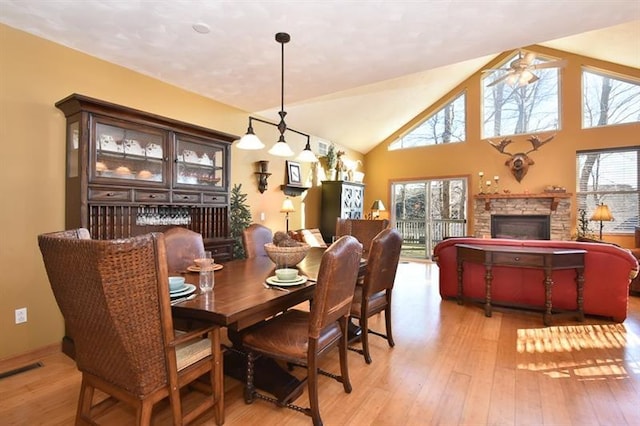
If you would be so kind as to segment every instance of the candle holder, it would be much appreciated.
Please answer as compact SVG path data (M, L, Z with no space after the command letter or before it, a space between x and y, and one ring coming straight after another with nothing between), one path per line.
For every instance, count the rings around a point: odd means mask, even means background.
M482 194L484 193L483 182L483 178L484 174L483 172L479 172L478 174L479 178L479 193Z
M494 192L496 195L499 191L499 178L498 176L494 176L494 180L495 184L494 188Z

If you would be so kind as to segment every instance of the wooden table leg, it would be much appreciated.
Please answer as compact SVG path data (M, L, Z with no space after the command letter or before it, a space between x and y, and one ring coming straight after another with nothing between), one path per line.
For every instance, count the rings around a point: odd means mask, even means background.
M462 296L463 298L463 264L462 260L458 259L457 263L458 285L457 301L458 305L462 305L463 303Z
M583 296L584 290L584 281L585 283L584 274L584 268L576 268L576 273L577 295L577 301L578 317L579 321L584 322L584 310L583 306L584 302Z
M484 308L486 317L491 317L492 315L491 297L492 275L492 264L485 264L486 273L485 276L485 304Z
M546 327L552 325L552 289L553 281L551 276L552 272L550 269L546 268L544 270L545 279L544 277L545 297L545 312L543 316L543 322Z

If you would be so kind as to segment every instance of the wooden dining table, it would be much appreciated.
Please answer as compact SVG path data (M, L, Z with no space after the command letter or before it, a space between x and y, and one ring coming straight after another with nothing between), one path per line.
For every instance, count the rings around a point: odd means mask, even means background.
M275 274L275 265L268 257L260 256L249 259L239 259L224 263L223 268L214 272L215 282L213 291L208 293L199 292L195 298L175 304L172 308L173 317L182 321L197 320L216 324L234 331L240 331L294 306L311 299L313 295L324 248L311 248L303 261L296 266L300 274L308 278L306 283L296 286L286 287L286 291L265 287L266 279ZM256 386L261 382L270 387L269 391L280 400L284 401L292 398L291 389L300 388L298 379L284 371L272 371L279 366L268 360L264 370L269 370L261 380L259 367L255 373ZM224 361L226 373L239 379L244 371L240 365L241 372L225 364L232 364L238 367L237 351L227 351ZM222 398L224 381L222 374L216 374L216 383L211 384ZM198 272L189 272L184 274L186 282L198 286ZM217 418L224 422L224 405L222 400L217 409ZM222 361L222 347L219 354L213 355Z

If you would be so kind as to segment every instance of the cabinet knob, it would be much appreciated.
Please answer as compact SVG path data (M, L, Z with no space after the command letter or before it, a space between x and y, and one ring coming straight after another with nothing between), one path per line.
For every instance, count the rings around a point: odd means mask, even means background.
M156 195L155 194L151 194L150 193L149 198L154 199L156 198Z
M107 192L106 195L107 197L111 197L115 195L115 194L111 192Z
M515 262L516 261L519 261L520 259L520 257L516 257L518 256L514 257Z
M186 196L186 195L182 197L184 200L188 200L189 198L189 196Z

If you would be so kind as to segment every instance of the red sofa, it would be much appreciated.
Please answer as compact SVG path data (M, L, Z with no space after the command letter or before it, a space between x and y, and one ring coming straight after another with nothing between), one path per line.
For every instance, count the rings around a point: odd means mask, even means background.
M568 249L586 249L584 277L584 314L608 317L618 322L624 321L627 315L628 296L630 280L638 274L639 263L629 250L606 244L564 241L463 238L449 238L436 245L433 258L439 267L439 280L440 296L445 299L457 297L457 267L456 244L493 245L536 247L550 247ZM542 270L525 268L495 266L493 270L492 293L492 301L496 304L526 305L544 307L544 275ZM554 308L576 310L577 299L575 279L576 274L574 270L560 270L552 272L554 282L552 300ZM464 270L464 296L484 300L485 286L485 269L483 264L465 263Z

